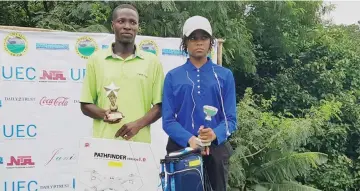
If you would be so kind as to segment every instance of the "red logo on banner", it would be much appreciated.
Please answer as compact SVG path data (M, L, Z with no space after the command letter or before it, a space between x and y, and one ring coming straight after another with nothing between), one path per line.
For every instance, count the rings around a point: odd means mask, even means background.
M63 73L63 71L57 70L51 70L49 71L43 70L43 73L41 77L39 78L42 80L50 80L61 81L65 81L66 79L66 78Z
M45 105L60 106L67 106L68 104L68 99L70 98L66 97L59 97L55 99L49 98L48 99L45 95L40 101L40 103L39 104L43 106Z
M85 143L85 147L89 147L91 145L89 143Z
M9 166L32 166L36 164L32 161L31 156L18 156L16 159L13 155L12 157L11 155L10 162L6 164Z

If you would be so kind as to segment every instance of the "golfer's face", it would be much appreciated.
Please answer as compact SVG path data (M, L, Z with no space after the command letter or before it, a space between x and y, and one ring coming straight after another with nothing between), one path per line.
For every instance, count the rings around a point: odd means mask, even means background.
M115 34L117 40L124 43L129 43L133 42L135 38L138 31L138 16L136 12L134 10L125 8L117 11L116 15L116 19L113 20L112 24L113 30Z
M188 51L191 56L196 57L206 57L210 48L210 35L204 31L202 30L197 30L195 31L189 35L187 45Z

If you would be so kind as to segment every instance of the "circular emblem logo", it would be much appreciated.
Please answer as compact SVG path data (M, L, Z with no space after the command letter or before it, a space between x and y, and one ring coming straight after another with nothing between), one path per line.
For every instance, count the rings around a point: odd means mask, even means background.
M90 57L94 52L98 50L98 48L97 44L94 39L90 37L84 36L79 38L76 43L76 47L77 54L79 54L82 58L86 59Z
M15 56L21 56L25 54L27 50L28 44L27 40L26 40L25 36L20 33L16 32L12 32L7 36L5 37L4 42L4 47L5 49L10 55Z
M144 40L140 42L139 46L143 51L150 52L156 55L158 55L159 51L159 49L156 43L154 42L156 41L150 40Z

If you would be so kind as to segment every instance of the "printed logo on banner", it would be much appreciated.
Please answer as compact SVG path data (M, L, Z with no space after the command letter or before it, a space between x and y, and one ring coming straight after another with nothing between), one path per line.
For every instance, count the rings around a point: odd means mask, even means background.
M38 189L38 182L34 180L27 180L29 181L21 180L17 180L15 181L5 181L4 184L3 189L4 187L4 191L37 191Z
M42 185L41 183L40 188L40 190L48 190L52 191L54 190L65 189L69 190L69 188L75 189L75 178L72 178L70 183L54 184L50 184Z
M2 66L1 69L2 70L1 73L2 73L1 77L6 81L24 81L28 82L35 81L36 79L36 69L32 67L16 66L18 67L12 66Z
M40 186L40 190L51 190L51 191L56 189L56 190L60 189L71 188L71 185L69 184L53 184L49 185L42 185Z
M3 186L4 190L5 191L29 191L48 190L52 190L50 191L69 188L75 189L75 179L73 178L71 183L65 184L53 184L39 185L38 181L34 180L29 180L27 181L23 180L9 181L5 181Z
M33 102L35 101L35 97L5 97L2 99L0 99L0 108L4 105L2 104L7 104L4 102Z
M187 54L181 50L173 49L162 49L162 55L178 56L187 56Z
M188 54L187 54L181 50L173 49L162 49L162 55L175 56L184 56L188 57ZM215 53L214 48L216 47L213 47L211 51L207 56L211 58L212 59L216 58L215 57Z
M105 159L110 160L108 159L127 161L135 161L146 162L147 159L143 157L133 158L134 157L129 157L125 155L118 154L106 153L94 152L94 158L97 159Z
M77 54L81 56L82 58L87 59L96 51L98 50L98 46L96 42L93 38L86 36L78 38L78 39L76 43L75 47Z
M13 96L15 97L4 97L4 101L7 102L33 102L37 99L34 97L17 97Z
M109 48L109 45L102 45L102 49L105 49Z
M79 69L71 68L70 71L70 77L72 81L81 83L82 82L84 78L86 73L86 69L85 68Z
M41 74L39 82L66 82L67 79L64 74L64 71L58 70L42 70L42 76Z
M28 43L24 35L18 32L12 32L5 37L4 42L4 47L7 53L8 52L10 55L15 56L21 56L25 54L28 48Z
M42 97L39 103L42 106L58 106L63 107L68 105L68 103L69 97L60 97L52 98L48 98L45 96L43 97Z
M17 124L5 125L6 124L2 125L2 129L1 134L5 141L9 140L25 140L36 139L37 135L37 126L34 124L27 124L29 125L21 124Z
M159 51L159 49L156 43L154 42L156 41L150 40L142 40L139 45L139 47L143 50L147 52L150 52L156 55L158 55Z
M36 43L36 49L39 50L69 50L69 44L59 44L43 43Z
M3 162L3 157L0 157L0 163L2 166Z
M47 166L53 164L57 165L60 164L64 164L68 165L70 163L77 162L77 158L75 153L70 153L72 154L66 153L64 155L64 149L62 148L56 148L58 149L54 149L50 156L46 161L44 165L45 166Z
M20 66L22 67L8 66L2 66L1 77L5 81L10 81L33 82L46 82L46 83L50 82L61 83L66 82L69 80L74 81L72 82L82 83L83 80L86 74L86 69L84 68L72 68L67 71L59 70L41 70L38 75L41 77L37 80L37 72L35 68L31 67L26 67Z
M32 157L30 156L11 156L9 162L8 162L6 167L7 169L20 168L33 168L35 167L35 163L32 161Z

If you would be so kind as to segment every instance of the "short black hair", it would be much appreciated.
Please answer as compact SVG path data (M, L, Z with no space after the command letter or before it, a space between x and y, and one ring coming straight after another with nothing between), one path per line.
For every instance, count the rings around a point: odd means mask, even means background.
M115 20L116 18L116 13L118 10L125 9L125 8L128 9L134 10L137 14L138 18L139 16L137 9L132 5L130 4L122 4L118 6L113 10L112 15L112 20Z
M188 37L184 35L182 38L180 46L180 50L186 54L188 54L186 42L188 41ZM214 37L210 35L210 44L209 51L211 51L213 46L214 46L215 42L215 38Z

